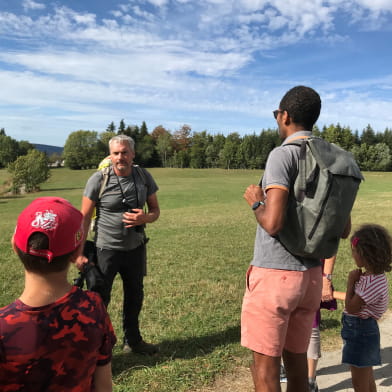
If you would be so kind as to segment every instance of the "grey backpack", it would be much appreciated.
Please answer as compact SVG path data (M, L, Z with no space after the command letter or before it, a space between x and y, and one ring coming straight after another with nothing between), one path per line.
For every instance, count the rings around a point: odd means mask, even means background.
M297 145L300 149L298 174L294 184L294 198L289 197L284 228L278 233L278 239L290 253L302 257L319 258L319 259L331 257L336 254L341 236L348 221L360 183L364 179L352 154L334 144L330 143L319 137L312 136L308 138L294 140L284 145Z

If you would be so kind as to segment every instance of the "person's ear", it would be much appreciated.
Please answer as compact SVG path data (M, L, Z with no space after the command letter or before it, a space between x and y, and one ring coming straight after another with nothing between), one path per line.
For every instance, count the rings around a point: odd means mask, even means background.
M70 257L70 260L69 258L70 263L75 263L78 257L81 256L82 256L83 249L82 246L84 245L80 244L74 251Z
M14 253L17 254L17 250L14 239L14 234L11 239L11 243Z
M282 116L282 120L285 125L288 126L290 125L292 121L291 122L291 117L290 117L288 112L285 110L284 112L283 110Z

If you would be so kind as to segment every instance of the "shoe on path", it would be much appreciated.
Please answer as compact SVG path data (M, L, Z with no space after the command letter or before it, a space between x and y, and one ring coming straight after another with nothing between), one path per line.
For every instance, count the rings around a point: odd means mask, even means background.
M313 380L309 379L309 391L312 392L319 392L318 386L316 381L315 379Z
M284 366L285 365L281 364L280 369L280 381L281 383L285 383L287 382L287 378Z

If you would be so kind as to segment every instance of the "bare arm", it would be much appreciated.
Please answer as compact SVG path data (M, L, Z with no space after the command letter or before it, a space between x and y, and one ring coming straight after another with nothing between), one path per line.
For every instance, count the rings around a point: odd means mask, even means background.
M147 201L148 211L146 215L145 213L145 223L151 223L155 221L159 218L160 214L160 209L157 196L155 192L153 195L148 196Z
M345 301L346 295L346 293L345 292L337 291L333 291L333 298L340 300Z
M288 193L286 190L278 188L272 188L267 191L268 199L265 200L265 205L260 205L255 211L255 216L258 223L272 236L277 234L283 227L288 197ZM251 185L245 190L244 197L250 207L257 201L264 201L264 194L261 187L256 185Z
M93 376L95 391L98 392L111 392L113 387L112 384L112 371L111 362L109 362L109 363L103 366L97 366Z
M359 269L355 269L357 270L352 270L349 274L347 283L347 287L345 299L345 307L348 312L352 314L359 312L364 304L365 304L361 297L358 296L355 292L355 284L359 279L363 272Z
M81 212L83 216L83 227L84 235L82 243L80 249L83 250L83 246L87 238L93 213L95 206L96 203L90 199L84 196L83 195L82 203ZM87 258L82 255L81 255L76 258L76 259L75 263L77 267L77 268L81 269L83 264L87 263Z
M81 212L83 216L84 239L85 240L87 238L90 226L93 213L96 203L90 199L85 196L83 196L82 203Z

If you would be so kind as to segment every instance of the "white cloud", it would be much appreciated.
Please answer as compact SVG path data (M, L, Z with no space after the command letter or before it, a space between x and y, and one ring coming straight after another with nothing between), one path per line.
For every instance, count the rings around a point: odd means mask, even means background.
M46 8L45 4L36 2L32 0L23 0L22 5L25 11L32 10L41 10Z
M150 3L158 7L161 7L167 4L169 0L146 0Z
M386 12L388 11L392 11L392 2L389 0L357 0L354 2L356 2L360 5L365 7L373 11L382 11Z
M18 43L12 50L2 44L0 52L0 84L7 93L2 95L2 105L14 105L19 110L31 110L31 122L39 125L44 117L57 130L55 123L62 119L69 126L90 129L124 116L124 108L145 120L172 123L193 118L196 125L204 115L210 114L209 122L218 126L219 120L223 128L244 120L239 120L241 113L258 125L255 130L274 125L270 112L278 103L286 86L296 84L318 84L324 96L322 123L342 122L343 118L354 128L362 129L370 122L375 128L392 120L385 109L390 103L377 98L375 90L392 88L391 79L385 76L374 80L359 77L337 83L332 80L324 84L321 71L317 77L311 72L304 81L298 76L276 75L281 69L302 68L317 60L308 52L298 63L293 53L296 44L310 41L315 44L322 40L335 43L346 38L341 32L338 22L376 26L381 30L383 19L391 9L390 1L369 0L146 0L160 9L146 5L146 1L134 1L120 5L103 19L93 12L77 12L67 7L59 6L52 11L31 16L0 13L0 35ZM1 118L9 118L4 110L0 109ZM82 113L93 120L89 126ZM281 55L280 63L269 60ZM281 52L292 49L290 54L282 56ZM60 108L63 113L53 115ZM334 99L328 97L333 91Z

